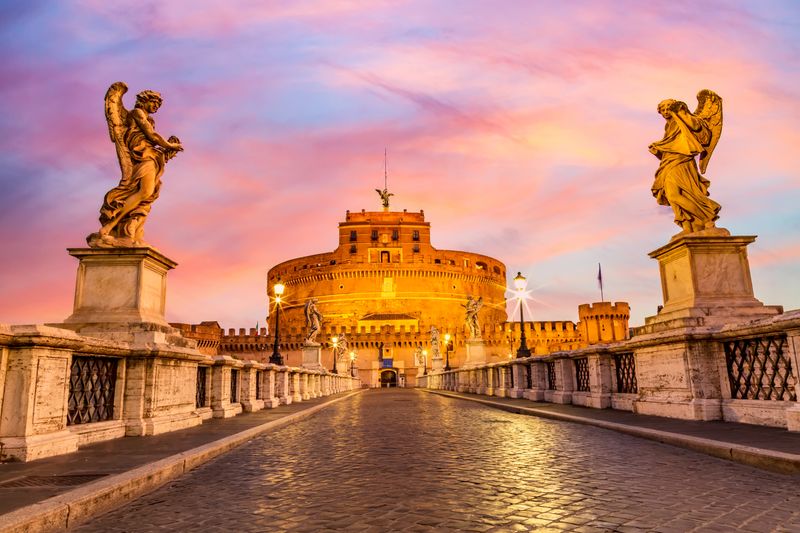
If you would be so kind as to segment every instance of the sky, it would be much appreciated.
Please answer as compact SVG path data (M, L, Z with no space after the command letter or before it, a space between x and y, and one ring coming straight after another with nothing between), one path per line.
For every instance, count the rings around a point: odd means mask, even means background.
M175 322L218 321L224 328L264 326L267 270L283 260L333 250L345 210L380 210L376 188L383 185L384 147L388 152L392 208L425 211L435 248L485 253L504 262L511 277L521 270L529 280L533 320L577 320L577 305L598 300L597 265L602 264L606 300L630 302L632 326L641 324L662 302L657 263L646 255L678 233L669 208L657 205L650 192L657 161L646 148L663 135L664 120L655 112L659 101L670 98L686 101L693 110L699 89L713 89L723 98L725 128L707 170L711 197L723 206L718 224L736 235L759 235L748 251L756 297L765 303L800 309L800 2L628 1L246 1L4 0L0 14L0 323L60 322L71 313L77 262L65 248L85 246L85 236L98 229L98 211L105 193L119 182L119 168L103 115L104 92L115 80L128 83L127 107L141 89L159 90L165 102L155 117L157 132L179 136L186 150L168 163L160 195L145 225L146 240L180 265L168 275L167 320Z

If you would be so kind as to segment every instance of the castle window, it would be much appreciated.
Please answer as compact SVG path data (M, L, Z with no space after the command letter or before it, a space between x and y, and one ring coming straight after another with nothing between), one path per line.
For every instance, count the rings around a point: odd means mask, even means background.
M494 266L493 269L494 274L499 275L501 274L501 271L499 267L498 266Z
M436 264L441 264L441 259L435 259L434 262Z
M417 230L413 230L412 236L412 240L415 241L419 241L420 239L419 231Z
M350 254L354 254L357 253L357 246L354 244L353 243L350 247Z
M373 241L377 241L378 239L378 230L374 229L371 232L371 240Z
M476 268L479 270L486 270L487 268L487 267L486 263L482 262L476 262Z
M330 265L334 265L336 264L336 260L330 260L330 264L329 262Z
M419 253L420 249L419 244L414 244L412 248L412 251L415 253Z
M465 268L469 268L470 264L470 263L468 259L464 259L463 262Z
M387 251L382 251L381 254L381 263L389 263L390 261L390 253Z
M357 240L357 231L353 230L351 231L350 232L350 241L352 242Z
M392 240L395 241L399 240L399 230L395 229L393 230L392 231Z

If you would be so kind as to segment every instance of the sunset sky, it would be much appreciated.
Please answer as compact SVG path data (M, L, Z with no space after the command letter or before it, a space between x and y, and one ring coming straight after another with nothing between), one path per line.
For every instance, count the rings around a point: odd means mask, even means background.
M682 99L694 110L698 89L711 88L724 98L725 129L708 168L711 197L723 206L718 224L739 235L759 235L749 251L756 298L796 310L800 301L800 2L484 1L121 1L95 0L54 2L5 0L0 6L0 181L0 323L60 322L71 313L77 262L64 249L85 245L85 236L98 229L98 211L105 193L119 182L119 170L103 114L103 93L117 79L128 83L127 107L144 88L162 92L164 105L154 118L159 133L179 136L186 149L168 164L160 194L146 225L146 240L180 265L169 276L167 319L182 322L217 320L224 328L264 326L266 272L276 262L336 248L337 226L347 210L380 210L376 188L383 185L384 146L388 148L392 208L425 211L435 247L487 254L504 262L511 277L521 270L531 282L533 320L577 320L577 305L598 300L597 265L602 262L606 299L628 301L632 309L631 325L638 325L662 303L657 263L646 255L679 231L668 208L657 205L650 192L657 161L646 148L663 134L664 121L655 111L659 100Z

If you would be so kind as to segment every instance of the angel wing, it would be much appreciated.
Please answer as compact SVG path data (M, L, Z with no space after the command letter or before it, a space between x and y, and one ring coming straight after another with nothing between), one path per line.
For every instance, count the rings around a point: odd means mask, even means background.
M123 105L122 98L128 89L127 85L123 82L116 82L109 87L106 93L104 101L105 115L109 130L109 134L112 142L114 142L122 174L121 184L125 182L131 177L133 166L130 154L123 140L127 120L128 112Z
M700 173L705 174L708 162L715 148L720 137L723 123L722 102L721 97L711 90L703 89L697 94L698 106L693 114L707 124L711 132L711 138L707 148L700 156L699 165Z

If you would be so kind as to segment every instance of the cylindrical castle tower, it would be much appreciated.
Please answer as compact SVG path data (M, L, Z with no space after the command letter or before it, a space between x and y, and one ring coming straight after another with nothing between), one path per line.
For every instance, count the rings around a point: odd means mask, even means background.
M325 344L330 334L346 333L350 343L359 349L359 369L367 359L377 359L377 345L382 342L385 351L406 368L413 368L413 352L416 346L426 347L431 326L455 336L460 345L465 339L465 304L468 296L482 298L483 306L479 314L480 325L484 331L493 331L506 321L506 269L503 263L488 256L467 252L434 249L430 241L430 224L424 220L424 212L387 211L379 212L347 212L344 222L339 223L339 245L334 251L285 261L271 268L268 274L268 291L271 297L273 285L280 279L285 286L281 316L281 336L289 351L295 351L306 329L303 307L308 298L318 298L317 307L324 316L323 332L316 340Z

